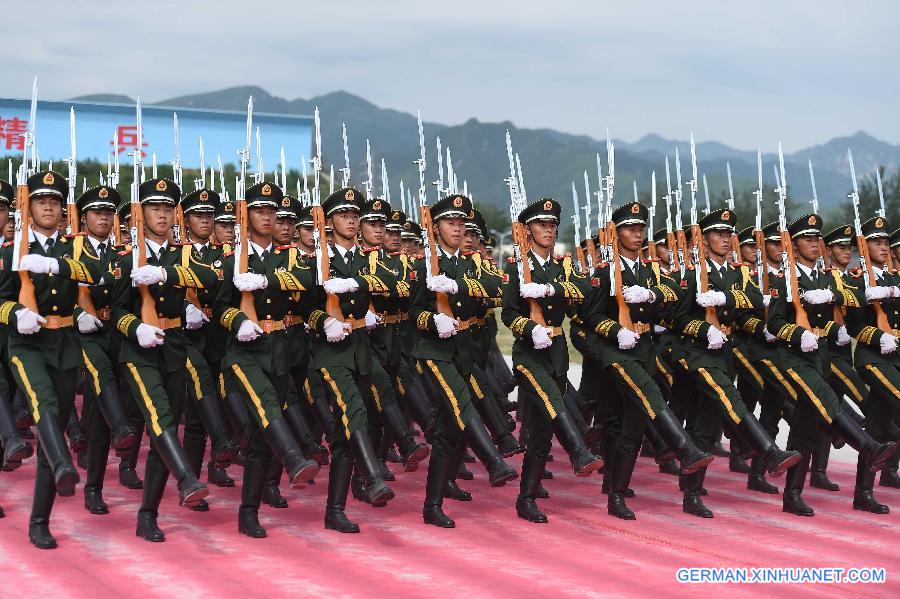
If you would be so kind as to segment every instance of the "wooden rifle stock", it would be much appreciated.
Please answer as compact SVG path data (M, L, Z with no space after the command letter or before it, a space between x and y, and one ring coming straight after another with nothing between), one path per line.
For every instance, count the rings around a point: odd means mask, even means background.
M240 249L239 262L237 266L237 272L242 273L248 272L249 247L249 222L246 199L240 199L236 201L236 219L239 227L240 241ZM249 320L257 324L258 320L253 296L251 292L242 291L239 308Z
M795 261L792 242L788 231L781 231L781 241L783 249L786 253L787 257L787 272L784 273L787 285L790 285L792 300L795 309L796 317L796 324L808 330L812 330L805 308L803 308L799 290L799 284L796 275Z
M22 221L20 229L20 233L21 237L18 258L20 259L29 253L30 239L30 222L31 222L29 193L27 185L17 185L17 206L19 207ZM34 282L31 279L28 271L19 270L20 286L18 302L33 312L38 313L38 307L36 298Z
M311 213L314 227L318 232L321 250L317 267L321 275L321 280L324 282L330 278L330 260L328 252L325 225L324 211L321 206L312 206ZM345 317L340 307L340 302L339 297L335 294L326 294L326 313L330 316L341 322L345 322Z
M619 251L618 238L614 223L610 222L608 226L607 237L612 242L612 258L610 266L613 270L614 278L615 295L618 311L618 321L621 326L630 330L634 329L633 322L630 315L630 309L623 295L623 288L620 253Z
M587 272L588 266L584 251L579 245L576 249L576 258L581 268L582 272Z
M434 233L432 220L429 206L420 206L420 213L422 224L422 228L426 233L428 237L428 244L431 249L430 256L431 271L435 277L440 272L438 248ZM454 318L447 294L442 292L436 292L436 309L438 312Z
M514 222L512 225L512 233L515 243L519 246L523 269L522 281L519 283L529 283L533 282L531 271L530 262L528 255L530 251L530 243L527 238L525 225L519 222ZM546 322L543 315L542 310L536 299L532 298L528 298L529 310L529 318L541 326L546 326Z
M677 239L674 232L667 232L667 245L670 250L671 248L672 263L670 266L670 271L674 273L681 271L681 266L678 255Z
M859 255L862 257L866 267L866 272L862 274L867 278L868 286L876 286L877 284L871 261L867 243L865 237L861 235L857 235L857 247ZM876 323L878 328L884 332L889 334L893 334L892 330L888 321L886 313L883 308L880 300L873 300L871 304L876 315Z
M144 223L142 208L140 202L132 202L131 209L131 216L132 222L136 231L136 239L132 240L138 250L138 257L137 264L133 265L134 268L141 267L147 264L147 248L145 240ZM159 323L154 299L151 294L147 285L138 285L139 292L141 303L141 319L144 323L154 327L158 327Z
M697 244L698 256L698 264L700 283L700 292L703 293L709 291L708 270L706 260L706 252L701 237L702 233L698 224L692 225L692 242ZM721 326L717 314L716 308L712 306L705 308L705 321L718 328Z
M596 268L599 264L599 258L596 246L592 238L586 240L587 255L591 257L593 266Z

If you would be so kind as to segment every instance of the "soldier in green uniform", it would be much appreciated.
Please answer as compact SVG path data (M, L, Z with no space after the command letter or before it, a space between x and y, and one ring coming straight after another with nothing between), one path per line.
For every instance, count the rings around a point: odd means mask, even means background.
M567 313L574 313L576 305L583 302L591 288L589 279L575 272L571 258L567 257L560 261L553 256L561 207L554 199L541 199L527 206L518 216L519 222L525 225L531 250L522 260L522 268L530 270L531 282L522 282L516 268L510 268L503 290L502 320L516 338L512 352L514 368L519 380L520 402L530 402L532 408L528 411L530 438L523 462L519 495L515 506L519 517L534 523L547 523L547 516L538 509L535 499L554 434L568 454L576 476L585 477L603 466L603 460L590 452L564 404L563 398L568 385L567 373L569 364L568 347L562 325Z
M319 472L319 464L307 458L292 434L282 408L287 399L291 366L284 320L290 306L292 293L306 292L313 287L312 272L305 263L288 264L289 253L274 248L272 233L276 218L276 210L283 198L282 190L274 183L260 182L246 190L248 221L246 247L248 272L239 272L240 255L230 254L223 261L223 279L218 286L214 311L215 319L230 333L226 353L222 366L231 385L240 387L247 401L251 419L244 469L242 497L238 515L238 531L256 539L266 537L268 532L259 523L258 514L266 479L273 457L286 469L292 488L302 488ZM252 306L241 299L252 300Z
M860 297L851 289L836 290L833 279L817 270L821 217L807 213L788 226L794 250L797 290L800 297L794 297L787 277L795 275L791 271L775 283L767 327L770 333L779 339L779 361L797 390L799 397L787 446L801 451L802 459L788 471L784 496L784 511L803 516L813 516L814 510L803 501L801 495L817 434L824 434L820 427L820 421L825 423L860 453L859 463L864 478L874 480L874 474L897 449L893 442L880 444L861 428L855 419L844 411L840 400L826 380L824 365L830 359L826 337L837 338L842 328L834 322L834 306L845 306L850 310L860 310ZM803 322L798 303L805 314L807 322ZM858 480L857 489L866 482Z
M879 484L881 486L896 488L900 488L900 476L898 476L898 465L900 465L900 452L896 452L886 463L881 472ZM889 241L893 264L895 269L900 265L900 229L896 229L890 236ZM889 426L890 438L896 442L900 440L900 413L895 411L893 419Z
M112 247L111 236L115 211L121 201L119 193L113 188L101 186L86 191L77 201L78 213L84 221L83 234L72 238L73 258L87 261L96 260L96 267L102 278L101 284L80 288L78 305L74 312L80 336L86 383L84 395L83 416L88 431L87 460L87 475L84 491L85 508L93 514L108 514L108 507L102 498L103 483L111 441L117 456L129 454L139 438L128 424L119 391L120 383L118 360L121 338L112 324L110 309L111 292L117 255Z
M145 181L139 187L138 194L144 225L144 237L147 265L136 266L132 252L121 256L114 274L110 317L123 337L119 358L128 386L143 415L152 446L146 461L142 503L137 516L136 535L150 542L162 542L166 538L157 525L158 510L169 474L177 479L181 506L194 507L208 494L208 488L199 481L177 436L177 427L183 412L187 386L186 373L187 353L182 318L188 288L201 289L214 282L218 274L207 266L192 260L189 267L182 266L180 248L169 243L174 220L174 209L180 197L180 188L171 180L158 178ZM141 316L154 313L156 322L144 322ZM144 308L145 301L153 305Z
M226 430L220 398L218 381L228 333L217 323L211 322L218 279L200 289L187 289L184 320L187 355L188 393L189 400L186 405L183 446L195 475L199 477L205 453L207 435L211 443L208 471L213 481L224 482L219 475L230 463L237 450ZM215 208L221 199L211 188L202 187L186 195L179 203L185 218L186 231L182 232L183 242L179 247L181 265L190 268L195 262L221 269L223 249L211 243ZM198 511L208 511L209 507L204 499L191 509Z
M324 217L331 227L333 241L321 249L329 255L329 272L318 275L320 265L316 262L314 270L324 285L316 289L303 315L313 334L311 368L318 370L322 377L337 424L330 447L332 456L329 472L329 484L324 527L344 533L359 533L359 527L348 519L345 513L346 499L355 458L358 468L367 480L366 500L374 506L382 506L394 498L394 492L384 482L368 429L369 422L363 394L371 389L374 359L369 341L366 316L372 299L372 294L389 292L397 283L395 275L377 262L374 267L355 244L359 229L359 214L366 197L355 188L342 188L330 195L321 205Z
M8 336L6 327L0 327L0 385L0 444L3 450L0 465L6 469L13 469L21 464L21 461L33 455L34 451L33 446L21 438L18 433L12 407L12 403L15 387L9 365L7 342ZM9 211L16 192L9 182L0 179L0 231L5 229L10 217ZM13 242L5 242L11 246ZM0 509L0 517L2 517L2 509Z
M413 355L417 358L438 395L438 415L433 436L433 451L429 464L423 515L425 523L448 528L455 527L455 522L443 513L442 504L452 458L463 438L487 468L491 486L501 486L519 476L504 460L493 443L471 399L468 382L475 350L469 330L471 313L479 309L482 298L497 297L500 292L501 279L483 271L481 278L471 258L461 255L460 250L466 219L472 215L471 199L454 193L440 200L431 207L435 247L428 248L438 259L438 270L425 277L430 268L428 255L412 274L417 282L413 289L410 316L420 334Z
M62 211L62 202L68 191L67 179L51 170L33 174L27 180L31 228L16 235L27 235L28 253L19 260L17 273L12 270L14 246L6 243L0 252L0 324L9 326L8 352L14 378L30 409L37 431L39 447L34 496L29 524L29 540L40 549L56 548L57 544L49 529L49 518L56 495L73 496L79 477L63 440L62 425L67 422L74 404L77 369L82 359L73 316L79 283L92 284L99 280L100 274L95 263L74 259L71 240L60 236L57 229Z
M868 266L874 274L875 285L870 287L867 272L859 272L859 279L865 299L858 307L847 306L846 321L847 332L857 341L854 356L854 366L869 388L865 412L868 434L884 447L893 444L900 407L900 358L897 351L897 340L900 335L900 280L896 273L889 272L887 267L890 254L889 223L885 217L874 217L862 223L861 232L865 239L869 260ZM888 513L889 507L876 501L873 494L875 472L873 466L877 466L877 453L863 458L862 451L858 463L853 508L881 514ZM847 443L855 447L854 440L841 433ZM880 317L878 311L884 312L884 318Z
M655 371L653 324L663 321L665 312L678 298L675 281L648 263L641 263L640 250L645 234L648 209L641 203L631 202L616 209L612 215L619 251L619 264L604 264L594 272L593 281L597 283L590 295L581 315L585 331L590 333L589 342L595 346L592 352L600 363L606 380L613 385L622 399L618 437L608 441L606 458L609 480L608 512L617 517L630 520L636 518L624 501L644 430L644 421L649 419L671 451L680 461L683 473L688 476L704 469L714 458L693 443L672 410L668 408L657 384L650 373ZM620 270L623 300L628 314L620 314L621 306L615 299L615 288L612 283L613 269Z
M743 444L762 457L769 475L778 476L801 459L797 451L782 451L776 444L773 437L747 409L735 386L731 332L765 304L762 295L745 270L736 269L727 262L731 252L731 240L738 217L733 211L719 209L706 214L698 223L703 237L693 241L705 244L709 290L701 293L698 270L692 270L686 273L684 298L677 306L673 320L674 326L685 342L686 360L694 384L702 395L693 429L694 437L701 449L711 447L721 431L724 417L729 419L730 426ZM699 499L706 471L700 471L694 479L685 481L685 501L695 508L689 512L701 517L712 517L712 513ZM714 308L714 319L706 308Z

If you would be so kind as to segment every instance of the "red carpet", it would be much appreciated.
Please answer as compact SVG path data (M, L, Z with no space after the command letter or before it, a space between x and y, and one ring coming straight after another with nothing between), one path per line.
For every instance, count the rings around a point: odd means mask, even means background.
M475 495L473 503L445 502L445 511L457 520L456 530L443 530L421 523L425 464L414 474L397 474L397 498L387 508L375 509L350 499L348 514L364 529L360 535L341 535L322 527L328 470L323 468L316 485L296 492L282 486L291 508L278 510L263 506L261 520L270 538L254 540L237 534L236 515L241 490L212 487L209 513L196 513L177 507L177 491L170 482L159 523L168 536L164 544L150 544L133 536L140 493L119 487L115 460L108 473L105 497L112 511L106 516L91 515L83 509L81 486L73 499L57 499L51 527L61 546L55 551L38 551L27 542L27 524L33 481L33 458L15 473L0 473L0 502L8 516L0 521L0 558L4 595L95 597L99 594L118 596L279 596L293 594L320 596L398 595L435 596L598 596L672 594L719 595L724 590L736 597L757 594L883 597L900 595L895 565L900 492L876 486L876 497L895 508L891 515L879 516L851 510L853 475L850 465L835 462L829 472L842 488L838 494L809 489L804 497L818 511L814 519L782 514L780 497L746 492L743 477L727 471L727 460L717 459L707 478L708 503L716 517L706 521L682 513L676 478L658 474L651 460L641 457L632 484L638 495L628 502L639 518L631 523L607 516L599 476L576 480L560 450L549 467L557 478L544 482L552 497L539 503L551 519L549 525L530 524L516 517L514 506L517 484L491 490L481 465L471 465L477 480L462 484ZM678 567L788 567L887 567L887 583L866 585L683 585L674 578ZM241 470L232 466L231 474L239 478Z

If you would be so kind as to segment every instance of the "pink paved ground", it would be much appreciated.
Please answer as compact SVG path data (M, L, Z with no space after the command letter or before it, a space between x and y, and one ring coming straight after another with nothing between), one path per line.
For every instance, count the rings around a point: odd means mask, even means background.
M27 543L27 523L33 480L33 463L11 473L0 473L0 502L8 516L0 521L0 570L4 596L15 596L17 589L34 596L133 596L146 593L161 596L363 595L472 596L609 596L657 593L742 596L757 594L883 597L900 595L900 585L895 571L900 492L876 487L878 497L895 508L895 513L881 517L851 510L853 471L845 462L832 464L831 475L843 488L838 494L809 489L805 497L818 511L813 519L782 514L779 497L745 492L743 478L727 471L727 462L719 458L706 478L715 519L705 521L682 513L675 478L658 474L651 460L641 457L632 483L639 495L628 503L638 514L637 522L623 522L607 515L598 477L576 480L559 450L549 466L557 478L545 482L552 498L539 502L551 519L548 525L529 524L517 518L513 507L517 485L492 490L480 465L472 466L477 480L464 484L476 498L472 503L446 502L445 509L458 522L455 531L423 525L420 514L426 468L412 474L398 474L397 497L387 508L377 510L351 500L347 512L364 529L361 535L342 535L322 528L328 469L321 471L317 484L299 492L283 488L291 503L288 509L263 508L261 516L270 538L256 541L236 533L236 515L241 488L212 488L210 513L195 513L176 506L177 490L170 483L160 520L168 541L154 545L134 537L135 514L141 493L119 487L115 466L110 466L105 496L112 513L101 517L83 510L81 488L73 499L58 499L51 524L61 548L42 552ZM888 573L887 585L686 586L675 582L675 570L681 566L884 566ZM510 460L519 467L519 456Z

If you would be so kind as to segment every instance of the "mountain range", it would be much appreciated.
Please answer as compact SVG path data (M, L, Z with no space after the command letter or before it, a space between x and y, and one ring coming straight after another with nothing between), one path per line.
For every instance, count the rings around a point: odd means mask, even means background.
M450 147L460 189L465 179L476 204L486 202L506 210L510 199L505 181L509 173L504 134L509 129L515 151L520 155L528 198L554 197L562 203L566 217L573 211L571 185L574 181L582 204L584 200L583 172L587 170L593 191L597 186L596 156L599 152L606 175L606 141L552 130L519 128L510 122L485 123L473 118L459 125L424 122L430 200L435 200L430 182L437 179L435 139L439 135L444 148ZM381 191L380 160L385 159L390 179L392 200L399 198L399 181L416 192L418 188L418 174L413 162L419 155L416 115L377 106L348 92L338 91L307 99L288 100L274 96L259 87L245 86L160 100L155 105L245 111L248 96L253 95L255 110L272 113L311 114L317 105L323 122L322 139L324 162L342 166L341 123L347 123L353 184L358 185L366 178L365 151L366 139L372 143L376 191ZM814 163L817 193L822 213L842 206L851 187L846 149L852 149L858 177L871 176L879 164L892 171L900 167L900 145L892 145L861 131L849 136L834 138L822 144L784 155L786 176L792 201L801 211L812 196L807 160ZM683 181L690 179L690 142L649 134L633 143L615 139L616 200L632 199L632 181L636 180L643 200L648 198L651 174L655 170L659 194L665 193L665 156L670 157L673 187L676 183L674 153L676 146L680 155ZM736 149L716 141L703 141L696 144L700 190L697 202L704 206L702 174L706 173L714 208L727 197L726 162L731 166L736 197L757 188L757 152ZM764 187L774 186L777 154L766 152L763 156ZM79 97L73 100L133 103L132 99L122 95L99 94Z

